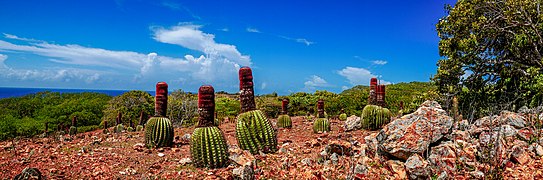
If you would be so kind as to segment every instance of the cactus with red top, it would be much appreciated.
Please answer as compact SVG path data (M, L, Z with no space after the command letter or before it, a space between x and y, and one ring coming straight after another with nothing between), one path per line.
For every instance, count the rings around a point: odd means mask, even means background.
M124 127L122 123L122 113L120 112L118 112L118 115L116 119L116 126L114 128L114 132L117 133L121 133L124 129Z
M77 116L73 116L72 118L71 127L69 129L69 134L71 135L75 135L77 132L76 123L77 125Z
M166 117L167 107L168 85L164 82L160 82L156 84L155 107L155 116L150 118L147 122L145 128L145 143L147 147L169 147L173 145L174 130L171 121Z
M198 97L198 109L199 115L198 122L198 126L194 131L191 137L191 143L190 150L192 158L196 167L218 168L227 166L229 156L227 144L223 132L216 126L214 121L215 99L214 88L209 85L204 85L199 88Z
M317 112L318 112L316 120L314 122L313 127L313 131L316 133L325 132L329 132L330 130L330 124L329 120L325 117L324 106L324 100L320 99L319 99L317 103Z
M275 130L270 122L261 110L257 110L255 105L254 94L252 70L248 67L243 67L239 69L240 91L240 96L241 114L238 115L236 125L236 138L241 149L248 150L252 153L255 154L261 151L265 153L273 152L277 151L277 136Z
M291 128L292 126L292 122L290 117L288 114L288 108L289 100L285 98L285 99L282 100L282 115L279 116L277 120L277 126L283 128Z

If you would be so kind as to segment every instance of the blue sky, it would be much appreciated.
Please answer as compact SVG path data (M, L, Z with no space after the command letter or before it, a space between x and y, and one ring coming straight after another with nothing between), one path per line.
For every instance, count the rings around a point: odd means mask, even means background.
M18 1L0 1L0 83L0 87L35 87L101 89L127 89L152 90L157 81L166 81L171 88L194 92L203 84L212 84L217 91L238 92L237 70L243 66L253 67L256 94L276 92L283 94L301 91L327 90L338 93L347 88L360 84L368 85L371 77L379 77L383 83L394 83L416 81L427 81L436 71L436 63L438 59L438 38L434 27L438 20L446 14L443 5L456 3L450 0L414 1L242 1L134 0L63 1L22 0Z

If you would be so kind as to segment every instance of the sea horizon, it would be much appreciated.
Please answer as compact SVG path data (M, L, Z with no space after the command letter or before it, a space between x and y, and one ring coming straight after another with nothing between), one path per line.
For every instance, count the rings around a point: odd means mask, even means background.
M122 94L126 92L133 91L131 90L124 90L102 89L89 89L55 88L43 88L21 87L0 87L0 99L6 98L19 97L20 97L31 94L36 94L34 93L49 91L49 92L70 93L75 93L92 92L105 94L111 96L117 96ZM154 96L155 92L155 91L142 90Z

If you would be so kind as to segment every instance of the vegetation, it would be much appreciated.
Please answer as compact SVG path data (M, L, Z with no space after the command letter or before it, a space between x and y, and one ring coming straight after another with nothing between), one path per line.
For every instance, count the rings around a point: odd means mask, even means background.
M292 126L292 122L290 116L286 115L280 115L277 120L277 127L284 128L291 128Z
M540 12L540 0L499 1L495 0L476 0L470 1L460 0L453 6L446 6L448 14L440 20L436 26L440 39L439 52L443 59L439 60L437 73L433 78L441 94L445 97L443 105L449 110L453 96L458 97L459 109L464 118L473 119L489 114L492 109L503 109L515 110L525 105L532 107L540 105L543 97L543 65L542 56L543 40L542 36L543 28L543 17Z
M113 98L108 102L102 119L110 124L116 124L116 118L120 112L122 116L121 123L125 123L126 126L129 126L130 122L134 123L138 123L141 111L148 115L154 115L153 111L154 100L152 96L148 93L143 91L129 91ZM100 125L103 126L103 124Z

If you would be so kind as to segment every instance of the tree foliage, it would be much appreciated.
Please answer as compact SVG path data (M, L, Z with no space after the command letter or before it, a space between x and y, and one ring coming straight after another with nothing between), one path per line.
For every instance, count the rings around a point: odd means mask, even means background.
M172 92L168 97L168 110L167 115L174 124L189 124L191 125L196 122L192 122L193 118L198 116L198 108L197 106L198 102L198 98L196 94L188 93L180 89Z
M115 125L115 121L117 117L119 112L122 114L122 118L121 122L126 126L128 126L131 120L136 125L139 121L140 114L142 111L149 117L154 116L154 99L148 92L142 91L138 91L134 90L122 94L111 99L107 104L106 108L103 112L104 115L102 119L103 121L107 121L109 126ZM103 126L103 124L100 125Z
M541 0L460 0L453 6L446 6L448 15L440 19L436 27L440 39L439 46L439 52L443 59L438 61L438 68L437 73L433 78L437 85L440 93L444 94L449 103L453 96L459 96L460 112L472 119L485 114L488 108L498 106L502 109L514 109L526 104L537 105L541 103L542 83L541 74L543 66L542 54L543 40L541 36L543 29L543 16L540 10Z

